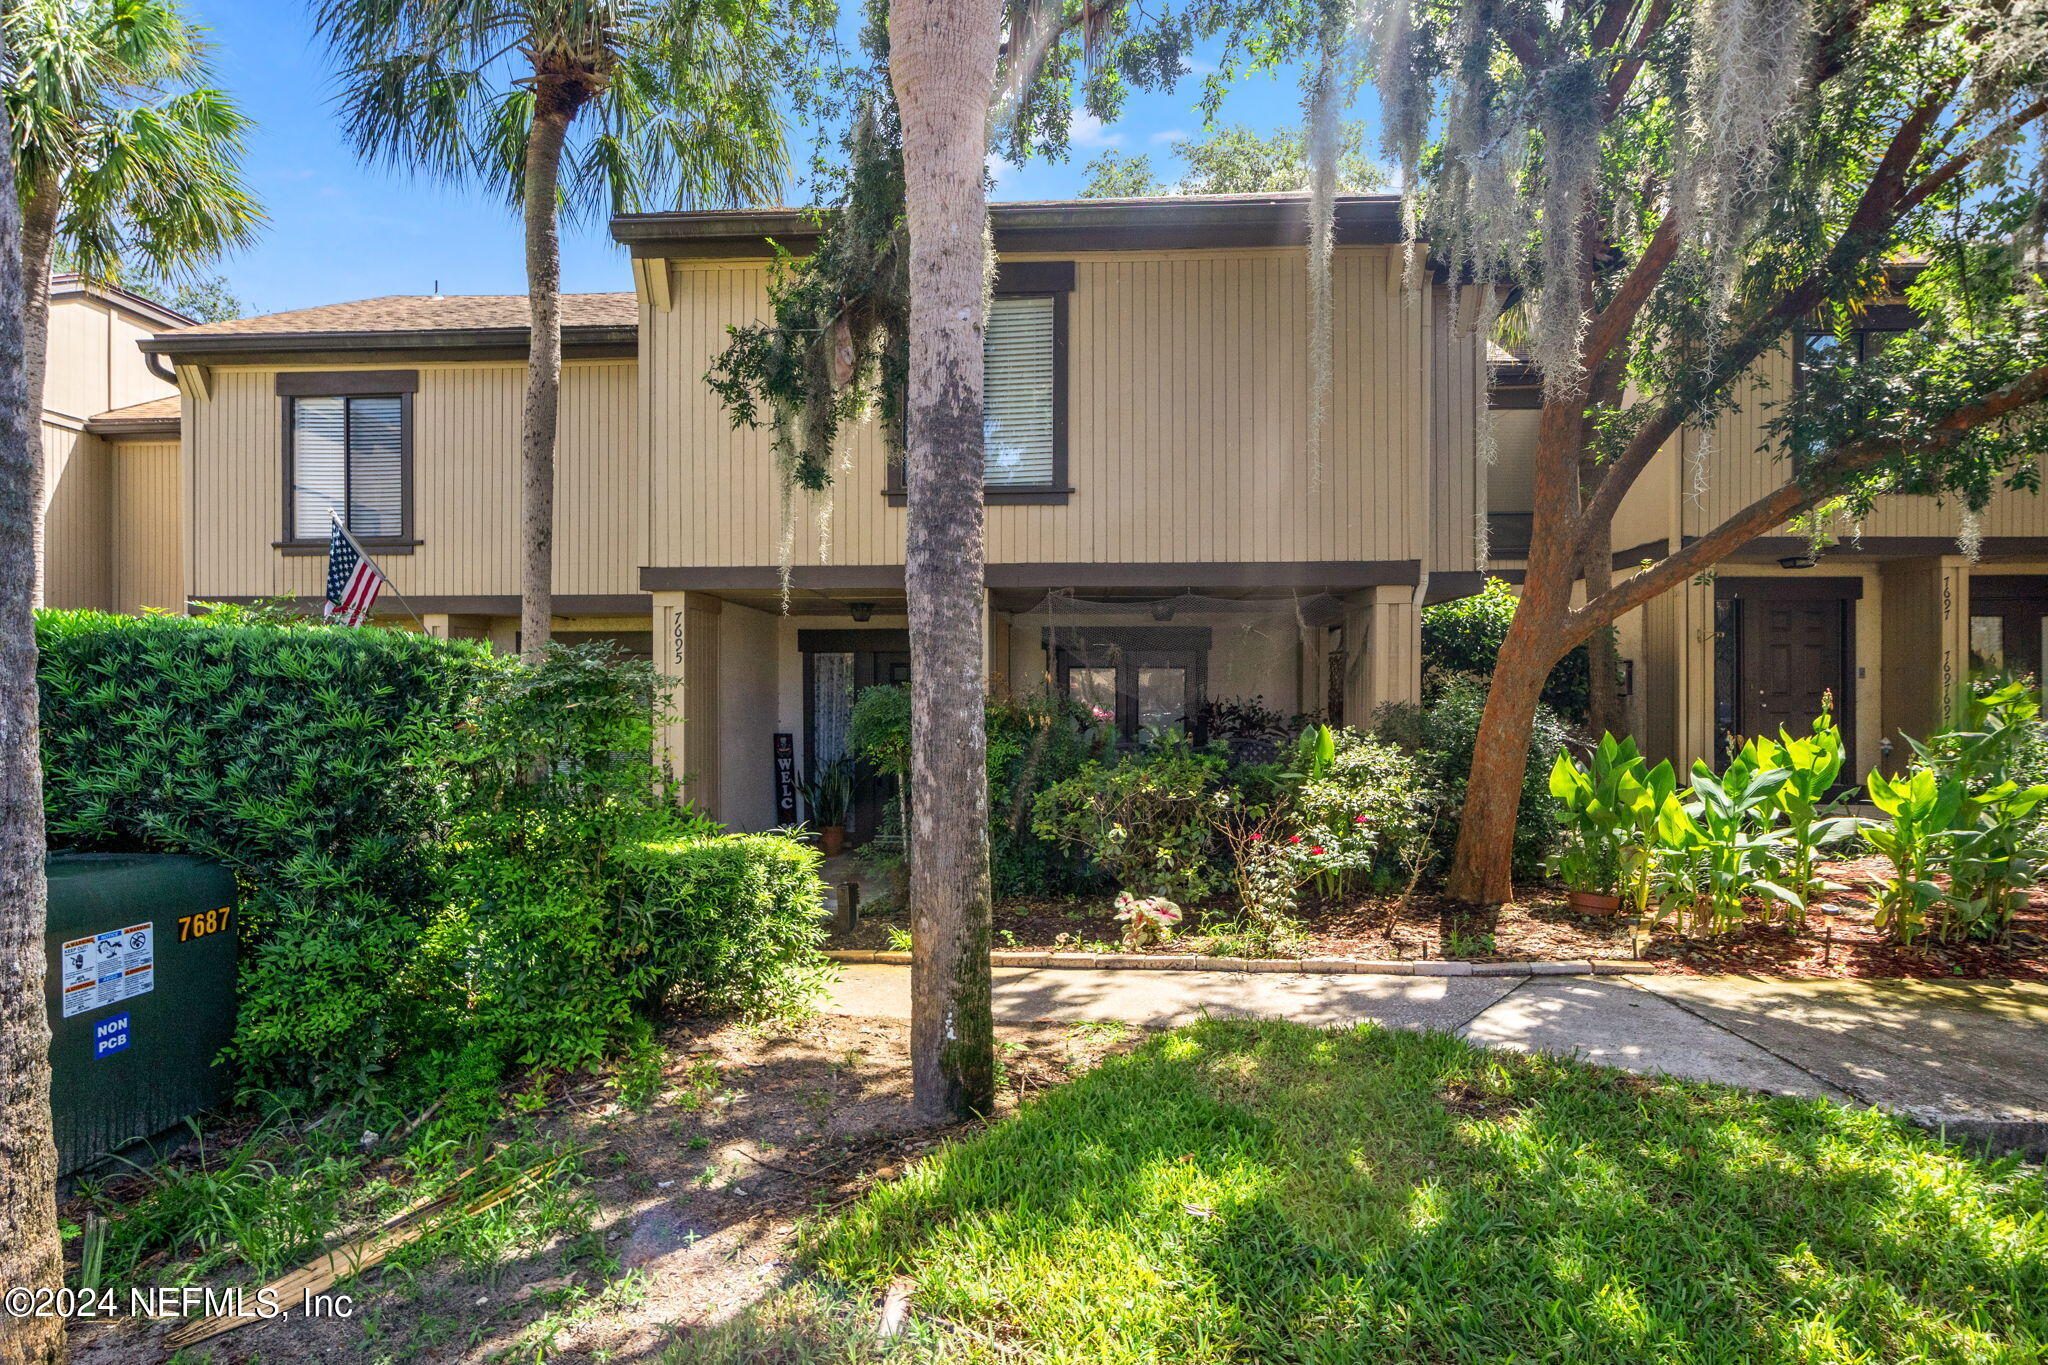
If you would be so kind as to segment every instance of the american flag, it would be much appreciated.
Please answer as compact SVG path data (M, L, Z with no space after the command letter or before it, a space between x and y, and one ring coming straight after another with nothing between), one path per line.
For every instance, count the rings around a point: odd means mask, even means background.
M326 621L354 627L360 625L367 616L387 581L368 556L352 539L337 516L334 520L330 540L325 615Z

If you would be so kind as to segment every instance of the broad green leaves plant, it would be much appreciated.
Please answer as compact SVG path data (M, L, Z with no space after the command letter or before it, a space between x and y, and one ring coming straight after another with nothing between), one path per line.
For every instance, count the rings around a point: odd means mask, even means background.
M1873 772L1869 784L1870 800L1889 820L1870 826L1865 838L1893 864L1893 876L1875 886L1877 927L1908 947L1928 931L1930 917L1942 900L1945 890L1934 878L1947 842L1951 839L1966 797L1962 782L1923 766L1895 780Z

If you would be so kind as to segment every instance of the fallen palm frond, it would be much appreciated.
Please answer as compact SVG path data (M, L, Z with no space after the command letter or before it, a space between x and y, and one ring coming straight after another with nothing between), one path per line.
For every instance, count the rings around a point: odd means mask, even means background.
M482 1166L472 1167L457 1176L446 1193L416 1201L391 1216L370 1234L319 1255L304 1265L264 1285L257 1293L257 1302L274 1302L287 1310L331 1288L342 1279L375 1267L395 1252L434 1231L453 1219L478 1215L538 1185L569 1161L591 1149L586 1148L563 1153L524 1169L506 1183L462 1203L459 1188ZM165 1344L176 1351L262 1319L250 1314L219 1314L185 1323L166 1336Z

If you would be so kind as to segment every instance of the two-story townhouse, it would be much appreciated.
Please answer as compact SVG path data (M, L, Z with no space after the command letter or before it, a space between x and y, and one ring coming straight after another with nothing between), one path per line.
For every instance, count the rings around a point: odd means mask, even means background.
M1376 704L1419 694L1419 608L1477 587L1475 415L1486 378L1480 349L1451 326L1448 291L1433 283L1420 307L1403 296L1398 199L1373 195L1340 200L1333 280L1339 321L1327 440L1312 452L1306 216L1299 195L998 205L991 214L999 263L989 327L988 676L1001 695L1052 687L1086 700L1117 733L1201 724L1206 701L1258 697L1270 708L1365 717ZM801 252L816 226L800 211L627 215L613 225L632 255L634 294L568 297L556 526L558 639L614 638L675 677L680 716L663 740L699 803L738 827L766 827L792 814L778 805L777 752L806 772L844 752L847 715L859 687L907 674L903 493L872 422L853 433L829 495L801 496L786 520L767 433L736 427L703 380L731 327L763 318L773 243ZM192 600L319 599L327 520L339 509L393 581L379 614L445 634L516 644L517 446L524 298L380 299L165 332L144 344L175 367L184 401L186 580Z
M63 275L53 278L50 296L48 364L40 428L45 475L45 602L54 607L133 611L149 607L178 610L184 606L179 517L178 392L173 382L153 369L136 345L164 329L190 326L193 320L138 295Z
M1311 370L1304 202L1294 195L996 205L991 216L998 261L987 334L987 671L998 696L1050 689L1080 699L1123 738L1173 726L1200 732L1205 701L1259 698L1270 708L1363 719L1378 704L1419 695L1421 605L1476 589L1474 435L1484 367L1472 338L1455 335L1440 285L1417 307L1403 297L1398 199L1386 195L1340 200L1333 281L1339 320L1326 448L1310 449ZM648 454L649 533L640 584L653 598L657 664L677 677L683 718L669 741L708 807L741 824L771 823L776 736L810 769L845 752L848 715L862 686L903 678L909 667L903 576L905 497L875 423L851 437L828 495L797 495L788 549L767 433L736 427L702 382L734 325L765 316L772 241L801 252L816 228L799 212L641 214L614 221L614 235L632 250L641 309L641 403Z
M1754 541L1715 570L1627 615L1617 625L1631 727L1649 753L1689 766L1696 758L1719 762L1732 738L1786 727L1803 734L1829 693L1849 747L1854 775L1895 768L1911 756L1906 737L1924 738L1944 726L1972 673L2009 669L2048 678L2048 498L2003 491L1979 519L1977 558L1965 556L1962 508L1923 497L1885 497L1861 524L1829 524L1822 544L1789 526ZM1752 369L1739 388L1736 405L1708 429L1684 429L1653 461L1617 513L1614 537L1617 574L1697 537L1783 482L1788 471L1783 444L1768 427L1800 380L1802 364L1858 360L1917 324L1911 309L1898 299L1866 309L1844 336L1819 319ZM1491 568L1512 579L1526 545L1530 462L1539 397L1533 376L1512 360L1495 365L1490 405L1502 456L1489 486L1495 531Z

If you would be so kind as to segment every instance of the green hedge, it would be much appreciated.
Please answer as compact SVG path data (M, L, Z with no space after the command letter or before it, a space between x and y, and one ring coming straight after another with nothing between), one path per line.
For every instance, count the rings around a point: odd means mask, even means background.
M279 623L233 609L196 619L50 611L39 616L46 804L53 847L78 851L139 850L204 854L235 869L244 887L240 1021L230 1055L246 1087L358 1091L385 1068L427 1069L458 1056L471 1074L513 1061L569 1066L596 1059L634 1032L646 1007L663 999L763 1013L798 1005L817 978L819 884L811 851L781 836L718 836L718 826L679 807L650 759L657 684L648 665L607 663L595 649L556 650L538 667L414 633Z
M239 611L198 618L47 610L37 621L45 804L52 847L72 851L142 850L201 854L235 869L243 884L241 1016L233 1052L251 1082L292 1077L326 1085L360 1081L393 1050L391 985L403 974L437 900L438 872L429 839L438 817L432 737L454 723L489 659L480 648L378 629L346 631L265 623Z

